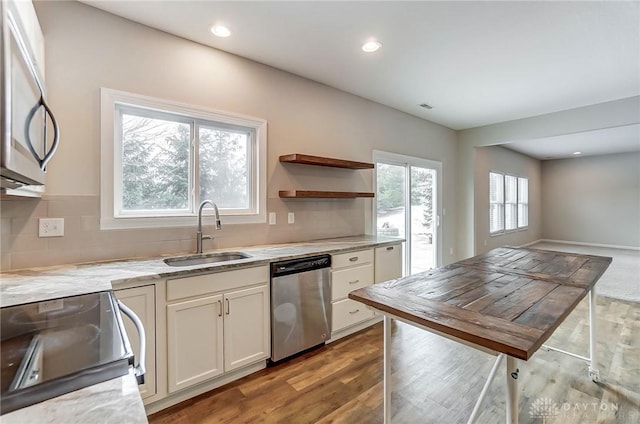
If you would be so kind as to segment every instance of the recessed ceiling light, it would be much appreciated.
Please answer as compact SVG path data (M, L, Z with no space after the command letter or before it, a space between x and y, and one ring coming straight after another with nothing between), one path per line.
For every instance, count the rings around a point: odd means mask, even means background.
M375 41L369 41L362 45L362 50L365 52L370 53L374 52L378 50L382 47L382 43L374 40Z
M231 35L231 31L226 27L221 25L213 25L210 30L213 34L219 37L221 37L225 38L230 36Z
M575 151L574 153L573 151L573 155L580 155L583 153L579 151Z

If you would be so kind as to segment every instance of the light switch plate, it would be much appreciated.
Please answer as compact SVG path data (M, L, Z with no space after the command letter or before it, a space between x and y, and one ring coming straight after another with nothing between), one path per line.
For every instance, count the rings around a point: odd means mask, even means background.
M295 216L294 212L289 212L288 215L288 224L294 224L295 220Z
M269 225L275 225L276 223L276 213L274 212L270 212L269 215Z
M40 218L39 221L39 237L58 237L64 235L64 218Z

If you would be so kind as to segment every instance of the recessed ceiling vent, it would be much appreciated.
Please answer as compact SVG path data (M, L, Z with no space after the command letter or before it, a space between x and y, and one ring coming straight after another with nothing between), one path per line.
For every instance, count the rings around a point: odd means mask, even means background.
M434 107L426 103L423 103L419 105L419 106L424 108L428 110L434 109L432 108Z

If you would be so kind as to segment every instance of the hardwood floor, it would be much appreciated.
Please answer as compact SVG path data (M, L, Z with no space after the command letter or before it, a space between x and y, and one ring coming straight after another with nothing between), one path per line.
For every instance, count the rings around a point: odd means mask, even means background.
M269 368L148 417L151 424L214 423L382 423L382 324L377 324L369 329L286 362ZM555 352L538 351L528 362L519 361L520 423L533 423L548 423L640 423L640 304L599 297L597 307L600 336L598 340L601 383L595 384L588 378L586 363ZM395 323L393 328L392 361L393 378L392 417L394 423L464 423L468 418L494 361L493 356L402 323ZM587 356L589 343L588 304L586 298L555 332L547 344ZM500 423L505 421L504 362L482 407L479 423Z

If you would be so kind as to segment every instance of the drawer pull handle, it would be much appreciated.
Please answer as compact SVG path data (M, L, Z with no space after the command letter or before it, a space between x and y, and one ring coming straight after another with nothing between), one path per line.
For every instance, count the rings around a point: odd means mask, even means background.
M350 286L351 285L356 284L359 282L359 279L353 281L349 281Z
M358 260L359 259L358 256L354 256L354 257L349 258L349 261L354 262Z
M386 248L387 251L391 251L395 249L394 248L393 246L390 246Z
M351 311L348 313L352 315L358 313L359 311L359 309L357 309L355 310Z

